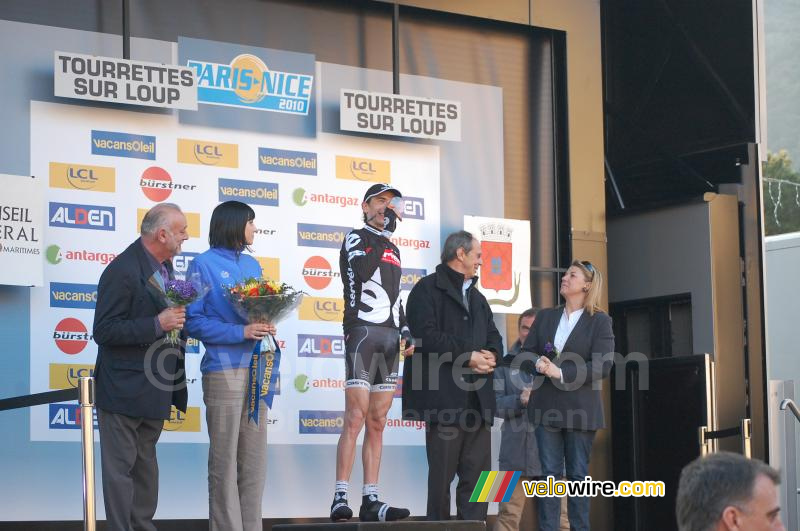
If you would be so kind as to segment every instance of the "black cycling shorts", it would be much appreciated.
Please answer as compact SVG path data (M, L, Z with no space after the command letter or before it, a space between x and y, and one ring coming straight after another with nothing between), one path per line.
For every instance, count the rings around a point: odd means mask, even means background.
M345 336L346 388L363 388L373 392L394 392L397 384L399 361L399 340L400 336L398 330L391 327L377 326L356 326L349 330Z

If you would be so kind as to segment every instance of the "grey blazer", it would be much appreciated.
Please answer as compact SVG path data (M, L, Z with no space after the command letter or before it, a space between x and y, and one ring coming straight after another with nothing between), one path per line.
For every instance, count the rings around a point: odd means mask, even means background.
M537 374L534 380L534 390L528 405L528 414L532 424L573 430L590 431L606 428L600 391L600 380L607 378L613 365L614 340L611 317L603 312L595 312L594 316L584 311L567 340L558 358L546 352L545 345L553 341L564 306L539 311L532 329L521 350L530 359L532 355L547 355L562 371L564 383Z

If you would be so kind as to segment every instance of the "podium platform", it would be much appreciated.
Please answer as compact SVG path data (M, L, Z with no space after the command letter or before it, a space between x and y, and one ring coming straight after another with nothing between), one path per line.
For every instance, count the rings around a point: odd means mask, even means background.
M409 519L391 522L368 522L352 521L333 523L277 524L272 526L272 531L486 531L486 524L482 521L472 521L456 520L442 521L410 520Z

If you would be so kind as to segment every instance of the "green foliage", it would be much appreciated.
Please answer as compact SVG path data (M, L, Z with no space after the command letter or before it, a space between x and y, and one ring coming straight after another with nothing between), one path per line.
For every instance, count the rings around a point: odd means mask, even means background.
M800 231L800 173L794 170L791 159L785 150L781 150L776 153L768 153L767 160L763 165L763 195L765 230L766 235L773 235Z

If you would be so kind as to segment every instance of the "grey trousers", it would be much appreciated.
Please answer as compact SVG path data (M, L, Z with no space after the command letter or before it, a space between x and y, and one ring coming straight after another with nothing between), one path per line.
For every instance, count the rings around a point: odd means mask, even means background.
M260 406L258 425L248 420L247 395L249 369L243 368L204 373L202 383L208 430L210 441L208 466L209 488L209 509L210 531L262 531L262 498L266 476L267 438L267 406L262 402Z
M163 420L136 418L107 411L97 408L97 412L101 453L101 463L104 501L108 531L156 531L152 520L157 506L159 474L155 447L163 428Z

